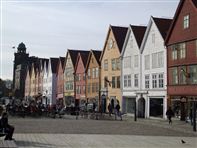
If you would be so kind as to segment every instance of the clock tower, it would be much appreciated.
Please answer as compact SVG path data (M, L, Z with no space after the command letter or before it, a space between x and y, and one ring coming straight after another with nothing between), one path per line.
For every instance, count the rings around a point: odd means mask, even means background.
M13 87L14 93L16 97L23 97L24 95L25 83L24 79L25 79L27 64L28 65L29 54L26 53L26 47L24 43L23 42L19 44L17 48L17 52L15 53L14 54L14 59L13 76Z

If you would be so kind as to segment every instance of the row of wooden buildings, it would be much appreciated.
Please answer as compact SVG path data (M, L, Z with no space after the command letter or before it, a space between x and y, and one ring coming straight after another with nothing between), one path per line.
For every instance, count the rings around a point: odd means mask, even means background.
M143 26L129 25L129 27L123 27L110 25L102 51L90 50L89 51L68 49L66 55L58 58L42 59L38 58L33 62L28 62L26 74L23 80L24 86L24 96L27 98L33 97L40 98L44 104L51 104L60 102L67 106L74 105L82 105L86 102L90 103L94 102L101 107L102 111L106 111L107 106L109 102L114 106L119 102L123 112L127 113L134 114L136 104L137 114L140 117L159 117L164 118L168 106L172 106L177 116L184 120L189 113L192 102L197 100L197 9L197 0L181 0L178 6L173 19L151 17L147 26ZM21 80L14 77L16 86ZM25 54L18 48L18 53ZM17 66L16 68L14 76L17 76ZM23 69L20 63L18 69Z

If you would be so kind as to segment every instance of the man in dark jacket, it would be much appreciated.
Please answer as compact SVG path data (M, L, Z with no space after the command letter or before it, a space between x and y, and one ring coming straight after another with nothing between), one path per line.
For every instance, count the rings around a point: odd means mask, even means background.
M172 107L169 107L166 113L167 117L169 121L169 124L172 124L172 120L171 119L173 115L174 117L174 113L171 108Z
M3 132L7 133L5 139L6 140L13 140L12 136L13 136L14 131L14 127L8 124L8 115L5 111L2 115L2 117L0 121L1 127L5 129L5 131Z

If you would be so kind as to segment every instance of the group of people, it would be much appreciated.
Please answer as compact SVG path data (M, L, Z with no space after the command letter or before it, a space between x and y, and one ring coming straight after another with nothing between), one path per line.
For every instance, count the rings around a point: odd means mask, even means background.
M121 121L122 119L122 114L120 110L120 106L118 100L117 103L115 107L114 108L114 103L113 102L108 104L108 108L109 116L113 115L111 114L114 113L115 115L115 121L117 118L117 116L120 117Z

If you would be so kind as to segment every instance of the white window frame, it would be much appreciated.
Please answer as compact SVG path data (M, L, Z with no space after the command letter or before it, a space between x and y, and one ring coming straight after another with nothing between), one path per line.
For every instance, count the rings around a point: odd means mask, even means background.
M190 21L189 23L190 19L189 14L188 14L184 16L183 21L183 28L185 29L189 28L189 25Z
M139 86L139 74L134 74L134 87L138 88Z
M145 88L148 89L150 88L150 75L148 74L146 75L145 76Z
M153 89L157 88L157 74L152 74L152 87Z

